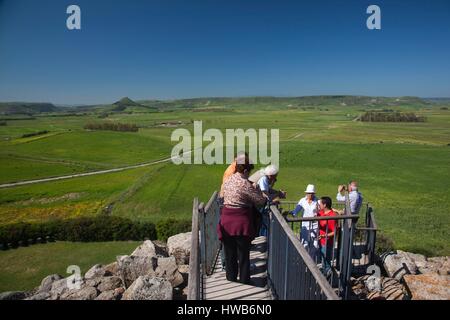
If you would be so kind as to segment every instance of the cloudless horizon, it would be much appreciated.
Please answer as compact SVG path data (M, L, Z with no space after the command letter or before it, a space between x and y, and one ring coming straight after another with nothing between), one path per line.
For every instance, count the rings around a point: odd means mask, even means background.
M324 0L319 2L305 1L231 0L153 0L149 1L131 0L53 0L0 0L0 101L51 102L57 104L91 104L110 103L128 95L132 100L207 97L279 96L349 95L388 96L450 97L450 0L377 1L358 0L338 1ZM81 30L67 30L66 25L66 9L71 3L81 7ZM381 30L367 30L367 6L375 4L381 7Z

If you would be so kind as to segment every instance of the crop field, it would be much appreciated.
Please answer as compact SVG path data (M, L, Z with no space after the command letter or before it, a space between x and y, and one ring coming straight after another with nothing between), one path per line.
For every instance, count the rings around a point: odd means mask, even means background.
M396 248L431 255L450 255L449 234L450 218L450 113L439 105L399 105L392 109L411 112L427 117L425 123L370 123L353 121L365 107L361 105L349 106L333 105L290 108L258 102L225 104L219 100L203 108L161 110L157 112L135 112L113 113L103 120L90 113L74 116L54 116L42 114L31 120L6 120L7 126L0 126L0 184L124 167L168 158L175 143L170 140L173 130L180 127L193 131L193 121L202 121L203 129L270 128L280 129L280 172L276 187L287 190L288 200L299 200L307 183L315 183L319 196L328 195L335 199L337 185L356 179L365 200L373 205L381 233L394 241ZM219 186L226 165L174 165L171 161L118 172L4 188L0 188L0 225L22 222L39 222L56 218L69 219L74 217L98 215L106 205L111 207L110 214L135 220L154 222L167 218L190 219L193 197L199 197L204 203ZM135 124L140 128L138 132L89 131L83 128L88 123L106 121ZM3 272L0 276L0 292L11 288L14 281L28 285L35 284L30 273L16 274L12 283L7 281L12 276ZM22 256L42 249L40 245L0 252L0 262L21 260ZM40 279L48 270L44 260L33 260L34 268L41 270L31 273ZM73 250L70 243L58 243L45 246L58 246L58 255L63 256ZM88 245L93 259L97 251L101 255L102 247L91 243L77 244L78 248ZM23 138L23 134L36 132L47 130L47 134ZM118 252L123 247L118 243Z

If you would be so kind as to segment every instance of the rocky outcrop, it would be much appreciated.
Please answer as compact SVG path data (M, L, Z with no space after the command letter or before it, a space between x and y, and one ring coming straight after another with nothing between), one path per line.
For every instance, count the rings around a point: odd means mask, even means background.
M159 277L141 276L135 280L131 286L124 292L122 300L172 300L173 294L173 289L171 283L167 280Z
M131 255L131 256L148 257L156 257L156 250L155 246L152 241L148 240L147 239L144 243L136 248Z
M378 278L371 275L366 275L356 279L352 279L352 299L369 300L405 300L410 299L405 288L400 282L395 279L386 277L382 277Z
M98 295L98 290L94 287L89 286L85 286L78 290L68 290L65 292L60 296L60 300L91 300L95 299Z
M6 292L0 293L0 300L21 300L26 298L27 297L27 293L22 291L9 291L11 292Z
M39 292L41 293L37 293L25 299L26 300L48 300L51 296L50 292Z
M124 290L125 292L124 288L117 288L117 289L105 291L101 293L100 294L95 300L120 300L122 297Z
M433 273L437 273L444 276L446 275L450 275L450 258L448 257L434 257L426 259L427 263L422 267L419 267L419 269L420 273L425 274Z
M67 285L67 279L61 279L53 282L52 286L49 293L50 293L50 297L49 300L59 300L61 296L69 290L68 286Z
M117 275L118 273L118 263L116 262L114 262L109 264L105 266L104 265L105 273L107 272L112 275Z
M157 263L157 267L155 271L156 276L163 278L167 280L171 283L172 287L177 287L184 283L183 275L179 272L175 257L171 257L163 258L158 258Z
M450 300L450 275L443 275L436 273L427 273L429 274L411 275L405 275L404 278L405 285L409 292L413 300Z
M399 281L402 279L405 274L417 274L418 270L414 259L415 257L419 262L423 256L417 255L421 257L418 258L408 254L409 253L399 250L397 252L389 254L384 258L383 265L386 272L389 277L395 279Z
M101 293L108 291L113 291L116 289L123 287L122 279L120 277L114 276L110 276L112 277L105 277L101 278L100 282L97 286L98 291L103 292Z
M148 275L155 275L154 271L156 267L157 263L157 258L154 256L132 256L119 256L117 259L118 267L118 271L125 285L125 287L129 287L138 277Z
M75 283L73 278L64 278L57 274L49 275L42 280L40 286L29 292L6 292L0 294L0 300L118 300L122 299L129 300L152 299L150 300L173 299L175 294L177 299L186 299L184 294L187 286L189 267L186 263L189 259L190 246L186 242L190 238L190 234L183 234L172 237L170 249L164 242L146 240L129 255L119 256L116 261L106 265L97 264L93 266L85 273L84 277L79 277ZM174 255L169 255L170 250ZM72 280L72 284L67 282Z
M156 254L158 257L167 257L169 256L167 244L161 241L156 240L152 242L155 246Z
M428 258L422 255L398 250L386 256L383 260L383 265L388 276L393 278L405 284L409 296L413 299L439 299L450 300L450 264L449 257L436 257Z
M109 276L113 275L113 273L106 269L103 265L97 264L87 271L84 277L87 279L91 279L93 278L105 276Z
M178 270L182 276L184 282L182 286L185 287L187 287L188 282L189 270L189 265L179 265L178 268Z
M42 280L41 284L38 289L38 293L48 293L51 289L54 282L58 280L61 280L63 277L57 274L53 274L46 277Z
M186 233L178 234L168 238L167 244L168 250L168 254L175 257L177 264L181 265L190 263L189 262L190 251L191 245L191 231Z
M450 275L450 264L449 257L439 257L427 258L423 255L406 252L399 250L396 251L384 257L383 264L385 270L388 276L401 281L405 275L410 274L414 275L417 274L424 274L437 273L441 275Z

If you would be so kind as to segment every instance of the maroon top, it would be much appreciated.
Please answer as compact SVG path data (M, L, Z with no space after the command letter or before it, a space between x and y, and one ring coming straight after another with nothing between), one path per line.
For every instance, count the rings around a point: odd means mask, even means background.
M256 237L255 227L254 210L256 209L250 208L235 208L223 207L221 214L220 221L217 227L217 229L219 240L223 240L223 236L247 236L252 240Z

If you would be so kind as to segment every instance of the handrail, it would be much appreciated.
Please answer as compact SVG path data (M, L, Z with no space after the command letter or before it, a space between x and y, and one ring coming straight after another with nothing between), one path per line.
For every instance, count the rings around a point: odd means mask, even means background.
M214 200L215 202L218 194L217 190L216 192L215 190L205 207L205 211L209 211L209 210L214 202Z
M378 230L377 224L375 218L375 216L373 210L369 213L370 215L370 219L372 223L373 227L372 228L376 230Z
M337 216L327 216L315 217L295 218L290 218L286 216L285 219L288 222L298 222L311 221L330 220L338 220L355 219L355 220L359 219L359 215L341 215Z
M188 288L188 293L187 300L198 300L201 298L200 293L200 284L201 280L200 271L200 258L199 227L198 219L199 215L199 209L198 198L195 198L193 202L192 226L191 239L191 247L189 263Z
M295 235L293 231L289 226L284 218L281 214L276 206L272 205L270 208L273 216L277 220L288 239L298 253L305 264L307 269L312 275L315 280L319 286L321 291L323 292L327 299L332 300L338 300L338 297L332 288L318 268L308 253L300 242Z
M220 219L220 208L217 201L218 193L219 192L215 191L202 211L200 209L200 223L201 239L201 262L203 274L208 275L212 274L214 267L220 248L220 242L216 230L218 224Z

